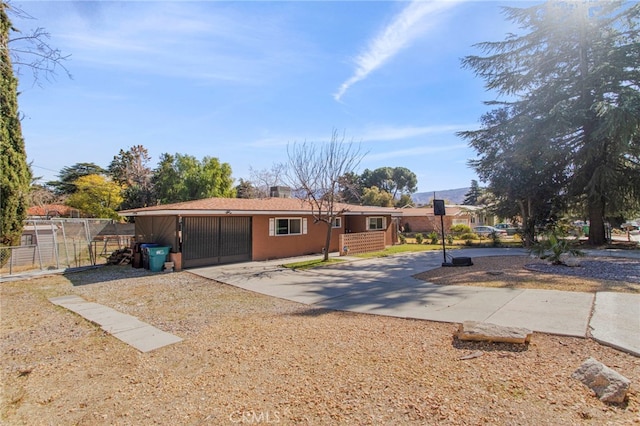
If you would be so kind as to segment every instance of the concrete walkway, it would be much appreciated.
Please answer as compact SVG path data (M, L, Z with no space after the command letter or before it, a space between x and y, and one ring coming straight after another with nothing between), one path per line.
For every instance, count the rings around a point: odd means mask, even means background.
M546 290L469 287L465 286L441 286L414 279L413 274L440 267L443 260L442 252L423 252L383 258L369 259L349 258L349 262L331 265L306 271L293 271L279 266L289 260L234 264L190 269L192 273L249 290L322 308L418 319L458 323L468 320L483 321L500 325L523 327L539 332L580 337L589 337L640 357L640 295L603 292L597 294ZM502 255L522 255L527 253L522 249L468 249L450 253L454 256L476 257ZM589 255L607 255L603 251Z
M142 352L148 352L164 346L182 341L181 338L165 332L143 322L132 316L124 314L102 305L86 301L81 297L74 295L69 295L48 299L53 303L76 313L88 320L100 326L103 330L124 342L134 347Z

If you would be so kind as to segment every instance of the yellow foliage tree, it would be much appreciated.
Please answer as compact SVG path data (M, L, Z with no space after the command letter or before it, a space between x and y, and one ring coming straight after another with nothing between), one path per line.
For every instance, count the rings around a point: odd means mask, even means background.
M123 188L118 184L100 175L93 174L80 177L73 183L76 187L76 191L67 199L66 204L71 207L78 209L90 217L118 219L119 217L116 212L123 201L122 192Z

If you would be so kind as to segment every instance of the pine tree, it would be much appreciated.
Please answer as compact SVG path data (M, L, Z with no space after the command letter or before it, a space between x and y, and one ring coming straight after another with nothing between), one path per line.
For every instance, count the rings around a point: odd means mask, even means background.
M0 203L1 207L0 244L9 246L19 244L20 238L27 213L27 202L31 179L31 172L28 164L18 111L17 90L18 82L14 74L8 47L11 23L6 13L6 6L5 2L0 2L0 96L0 166L1 182ZM0 255L0 264L4 264L8 258L8 252L2 251Z
M478 204L478 200L482 193L481 188L480 188L477 180L471 180L469 191L465 194L465 198L462 205L470 205L474 206Z

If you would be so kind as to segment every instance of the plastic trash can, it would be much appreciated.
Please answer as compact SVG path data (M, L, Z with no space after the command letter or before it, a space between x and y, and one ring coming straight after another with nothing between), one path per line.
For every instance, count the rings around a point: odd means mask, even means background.
M159 244L151 243L143 243L139 245L142 256L142 267L145 269L149 269L149 260L148 249L151 248L160 246Z
M164 264L169 253L170 247L162 247L158 246L154 247L148 248L149 264L149 269L153 272L162 272Z

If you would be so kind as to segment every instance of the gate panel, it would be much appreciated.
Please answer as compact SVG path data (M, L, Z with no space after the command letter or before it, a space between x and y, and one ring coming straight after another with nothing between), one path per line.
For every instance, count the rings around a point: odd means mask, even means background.
M219 247L220 253L220 263L226 263L251 260L251 217L220 217L221 221L220 226L220 243Z
M183 236L182 255L184 267L192 267L251 260L251 217L228 217L183 217Z

